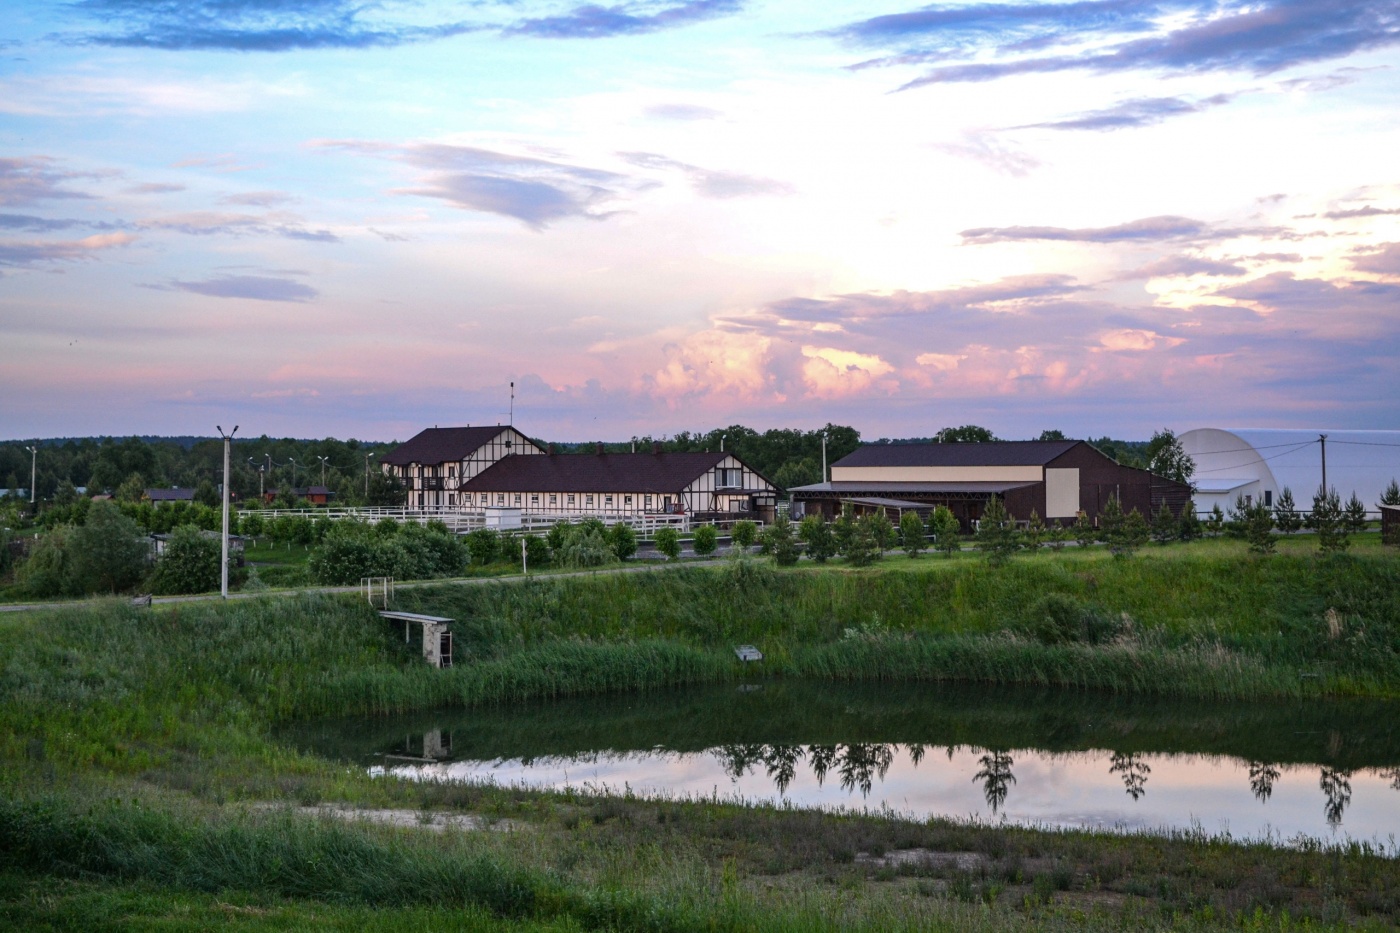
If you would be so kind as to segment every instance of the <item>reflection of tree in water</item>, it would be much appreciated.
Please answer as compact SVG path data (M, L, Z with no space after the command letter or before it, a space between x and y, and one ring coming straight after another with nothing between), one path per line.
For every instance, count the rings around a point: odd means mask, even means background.
M1345 810L1350 803L1352 791L1349 780L1352 772L1323 767L1320 774L1319 785L1327 798L1324 811L1328 824L1335 826L1340 824Z
M804 756L803 747L794 745L776 745L767 747L764 762L769 778L773 780L780 793L784 795L794 777L797 764Z
M806 757L819 784L824 783L825 776L834 769L841 775L841 787L849 792L859 788L863 796L868 796L876 779L884 780L894 760L894 746L882 744L854 744L842 746L754 745L729 745L717 747L714 751L726 773L735 781L761 764L781 794L785 793L794 778L798 763Z
M1010 769L1015 762L1009 753L989 750L979 759L983 769L975 775L973 781L983 781L985 799L994 813L1003 805L1008 793L1010 783L1015 783L1016 779Z
M1127 794L1135 801L1140 799L1145 793L1145 784L1148 776L1151 772L1150 766L1135 754L1115 753L1111 757L1110 773L1120 775L1126 789Z
M1249 761L1248 765L1250 786L1255 797L1261 802L1267 802L1272 793L1275 781L1280 777L1280 770L1275 764L1255 761Z
M1385 780L1389 780L1391 789L1400 791L1400 768L1392 768L1394 769L1383 770L1378 773L1378 776Z
M894 753L892 746L883 744L853 744L845 747L845 753L839 760L839 768L842 788L849 792L856 788L860 789L862 796L868 796L873 786L875 775L883 781L893 761Z

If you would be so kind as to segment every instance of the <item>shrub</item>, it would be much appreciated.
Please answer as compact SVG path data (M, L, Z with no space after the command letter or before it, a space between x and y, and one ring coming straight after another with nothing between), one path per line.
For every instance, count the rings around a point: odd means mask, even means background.
M950 558L953 552L960 549L960 525L957 518L947 506L940 505L934 509L929 518L929 532L933 539L934 548L944 553Z
M674 527L666 526L657 530L655 534L655 548L669 560L674 561L679 559L681 549L679 532Z
M1192 541L1202 537L1203 531L1194 501L1188 500L1181 513L1178 524L1178 537L1183 541Z
M1294 498L1290 488L1284 487L1274 511L1275 526L1285 534L1291 535L1302 527L1303 521L1301 514L1296 510Z
M990 563L997 565L1004 564L1019 547L1018 535L1014 523L1014 519L1006 510L1000 498L991 496L979 521L976 539L978 549L985 553Z
M714 553L717 547L718 539L718 532L715 526L707 524L699 526L695 529L692 547L698 556L708 556Z
M222 548L221 540L204 534L196 526L184 525L174 530L156 564L150 583L152 592L160 594L182 594L209 592L220 589L221 584L220 564Z
M81 591L70 568L68 540L74 530L68 526L58 526L39 538L27 557L17 568L17 580L23 592L38 598L79 595Z
M1046 536L1047 529L1037 510L1032 509L1025 529L1022 535L1022 544L1028 550L1038 550Z
M607 539L615 557L620 561L625 561L634 555L637 550L637 537L633 528L628 524L619 522L611 526L607 532Z
M747 550L755 543L757 536L757 527L754 522L747 520L742 520L735 523L731 531L731 539L734 546L742 550Z
M1116 495L1110 497L1101 516L1101 526L1102 536L1112 554L1118 558L1128 558L1148 540L1148 524L1136 507L1128 515L1123 513L1119 499Z
M1110 640L1123 629L1120 622L1081 604L1069 595L1051 592L1042 597L1032 605L1028 613L1028 630L1033 637L1045 644L1065 644L1078 642L1095 644Z
M1154 516L1151 528L1151 538L1160 545L1165 545L1178 537L1179 521L1164 500Z
M836 554L836 542L831 527L820 514L811 514L804 517L799 527L798 534L800 538L806 545L806 554L818 563L824 563Z
M1074 539L1081 548L1086 548L1098 541L1098 534L1097 530L1089 519L1087 513L1080 511L1072 527L1072 532Z
M1274 525L1272 511L1266 506L1260 503L1246 507L1244 514L1245 534L1251 551L1261 554L1272 554L1277 546L1273 530Z
M478 567L484 567L498 560L501 554L499 533L493 529L481 528L466 535L466 544L471 564Z
M765 551L772 555L778 566L790 566L797 563L799 554L792 524L787 515L779 514L771 525L765 529L763 535Z
M877 559L883 556L883 552L894 548L898 542L898 535L893 525L882 509L864 516L862 520L868 522L877 550Z
M1218 536L1221 532L1225 523L1225 517L1218 503L1214 503L1205 523L1206 530L1213 536Z
M1349 545L1347 528L1343 520L1343 513L1339 497L1335 489L1327 490L1320 488L1314 496L1312 511L1307 523L1316 533L1320 551L1326 554L1339 553L1346 550Z
M880 557L880 548L874 525L869 516L864 516L857 520L853 520L842 554L851 566L867 566Z
M917 557L926 547L925 529L923 521L915 511L908 511L901 516L899 528L902 548L910 558Z
M562 545L554 551L554 561L563 566L578 569L601 566L617 561L616 552L607 534L605 526L599 521L591 519L574 525L566 525L561 533Z
M551 550L545 537L533 534L524 536L526 561L528 566L545 566L551 561Z
M1365 505L1361 502L1354 490L1345 507L1343 520L1349 534L1359 534L1365 531L1367 526L1367 514Z
M108 502L98 502L90 509L85 523L74 531L70 539L70 566L79 591L90 593L116 593L133 588L146 575L150 553L149 541L135 521L124 515L118 507Z

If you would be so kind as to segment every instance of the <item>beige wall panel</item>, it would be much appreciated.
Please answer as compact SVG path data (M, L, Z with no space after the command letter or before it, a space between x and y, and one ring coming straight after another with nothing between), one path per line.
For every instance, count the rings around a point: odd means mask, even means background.
M1079 496L1080 488L1079 468L1066 468L1062 469L1046 468L1046 518L1072 518L1077 516L1080 508Z
M875 482L1039 482L1042 478L1042 468L1038 466L1019 466L985 467L974 466L970 467L831 467L832 481Z

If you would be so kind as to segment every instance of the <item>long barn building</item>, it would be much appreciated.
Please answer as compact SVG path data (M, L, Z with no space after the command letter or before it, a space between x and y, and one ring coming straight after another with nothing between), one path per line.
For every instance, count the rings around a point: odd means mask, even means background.
M832 465L830 481L790 489L794 503L801 503L805 513L819 512L831 518L848 504L860 512L875 509L925 511L942 504L950 508L966 528L979 519L990 497L1000 497L1014 518L1025 521L1033 510L1046 521L1073 522L1081 512L1095 522L1111 497L1117 497L1126 511L1136 508L1149 518L1164 502L1177 514L1190 499L1190 487L1114 461L1083 440L1058 441L1005 441L978 443L866 445Z

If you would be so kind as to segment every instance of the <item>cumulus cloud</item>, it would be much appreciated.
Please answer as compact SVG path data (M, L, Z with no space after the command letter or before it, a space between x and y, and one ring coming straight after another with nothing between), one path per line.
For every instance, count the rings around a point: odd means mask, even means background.
M806 360L801 368L809 396L829 399L864 394L877 387L889 392L898 388L897 381L880 379L894 371L894 367L877 355L830 347L803 346L801 351Z
M854 67L925 65L925 74L904 84L902 90L943 82L985 81L1018 74L1040 74L1071 70L1106 72L1142 70L1171 74L1231 71L1264 75L1299 65L1335 59L1400 43L1400 17L1395 0L1073 0L1063 3L1010 3L980 2L931 6L908 12L863 19L825 33L855 45L887 51Z
M167 287L208 297L255 300L259 301L299 303L309 301L319 295L318 291L310 286L289 279L254 275L224 275L200 281L172 281Z

